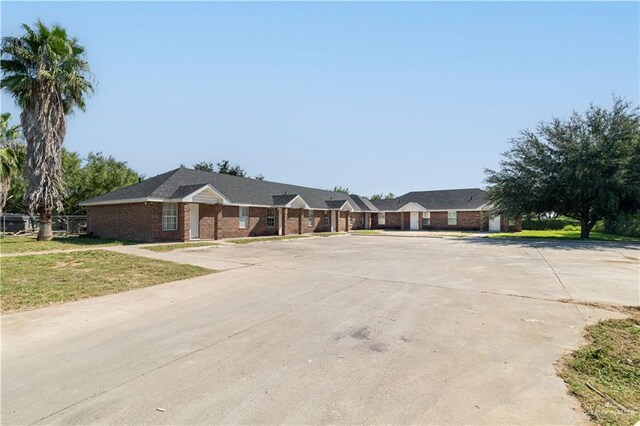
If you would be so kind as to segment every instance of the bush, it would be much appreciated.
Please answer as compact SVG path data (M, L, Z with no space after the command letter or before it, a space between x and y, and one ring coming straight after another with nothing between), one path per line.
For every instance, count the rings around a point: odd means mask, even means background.
M606 232L624 236L636 237L640 237L640 215L623 215L612 221L606 221L603 228Z
M579 225L567 225L562 228L563 231L579 231L581 230L581 226Z
M567 226L578 226L579 231L579 222L573 219L562 218L560 219L527 219L523 220L523 230L563 230Z

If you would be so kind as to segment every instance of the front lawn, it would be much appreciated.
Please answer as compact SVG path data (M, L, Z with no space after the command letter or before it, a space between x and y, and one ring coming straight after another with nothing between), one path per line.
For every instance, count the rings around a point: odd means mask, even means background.
M237 244L246 244L262 242L270 241L283 240L287 240L303 238L307 238L314 235L312 233L307 235L296 235L282 236L260 237L254 237L235 239L229 240L229 242Z
M213 242L188 242L186 243L164 244L160 245L156 245L143 247L144 249L156 252L167 252L179 249L210 246L216 246L220 244Z
M64 250L89 247L123 245L138 244L132 241L81 237L55 237L50 241L37 241L35 237L19 236L5 236L0 239L0 252L4 254L34 252L52 250Z
M519 238L542 239L580 240L580 230L523 230L522 232L508 233L495 233L487 235L490 238ZM640 242L640 238L636 237L631 237L595 232L591 232L590 236L590 240L601 241L637 242Z
M0 290L3 311L20 310L46 306L53 303L58 303L121 292L129 290L207 274L215 272L204 268L100 250L65 253L15 256L2 259L0 279Z
M594 325L587 327L586 332L587 344L564 359L559 367L559 374L565 380L571 391L580 401L587 414L598 424L607 425L633 425L640 420L640 313L631 318L600 321Z

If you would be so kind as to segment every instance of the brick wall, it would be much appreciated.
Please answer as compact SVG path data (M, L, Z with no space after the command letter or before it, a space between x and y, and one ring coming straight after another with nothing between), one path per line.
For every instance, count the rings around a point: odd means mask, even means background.
M216 239L215 227L215 223L216 209L214 205L200 204L199 207L199 233L200 239Z
M393 212L389 213L389 212L385 214L385 225L382 227L385 229L401 229L401 213L397 212Z
M268 209L260 207L249 207L249 227L240 230L239 206L221 206L221 217L218 229L218 238L240 238L252 236L258 236L277 235L278 231L278 221L277 212L274 226L267 226L267 219Z
M514 224L510 226L509 225L509 220L507 216L505 215L501 215L501 232L521 232L522 230L522 218L518 218L514 220Z
M370 216L371 216L370 223L370 229L376 229L379 227L378 222L378 213L371 213Z
M325 226L324 215L325 211L321 210L313 210L313 222L312 226L309 226L309 220L310 210L303 210L302 233L326 232L330 231L330 222Z
M150 210L147 204L143 203L138 203L134 204L111 205L99 206L91 206L87 207L87 232L92 234L101 238L109 238L124 239L136 241L149 241L150 237L148 233L148 217Z

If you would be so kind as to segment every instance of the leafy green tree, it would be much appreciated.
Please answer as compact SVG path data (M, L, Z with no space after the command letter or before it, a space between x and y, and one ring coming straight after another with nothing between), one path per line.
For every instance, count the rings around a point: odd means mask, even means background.
M200 162L193 165L193 169L201 171L213 172L214 170L214 164L211 162L206 162L202 161L204 162Z
M24 34L19 37L3 36L0 67L4 75L0 87L12 96L21 110L21 122L27 143L27 159L24 171L28 186L23 201L30 211L37 211L40 216L39 240L50 240L53 236L51 224L51 215L54 208L61 208L64 188L62 169L62 146L66 132L66 116L76 109L85 110L85 97L91 94L93 90L88 63L85 59L85 51L76 38L69 37L64 28L54 24L50 29L39 20L33 28L23 23Z
M633 213L640 210L640 118L638 108L616 96L610 109L592 105L584 114L575 113L567 120L555 118L549 122L540 122L535 131L525 130L511 141L512 147L503 156L499 171L485 170L488 186L488 201L492 204L494 213L503 213L512 216L552 212L579 220L581 224L581 238L588 238L597 220L615 218L622 214Z
M12 181L19 175L20 171L19 165L21 157L24 157L24 147L21 143L21 130L19 125L10 125L11 113L5 113L0 116L0 212L1 214L7 201Z
M389 192L388 194L384 195L383 193L373 194L370 198L370 200L376 201L378 200L387 199L391 199L395 198L395 195L393 193Z
M119 161L111 156L105 156L101 153L89 153L83 166L78 167L82 163L77 156L70 156L66 159L65 170L68 179L67 196L64 200L64 211L70 214L86 214L86 209L78 204L82 201L112 191L119 188L137 183L141 177L123 161Z
M344 194L349 194L349 188L347 187L338 186L334 186L332 190L331 188L331 191L335 192L346 193Z
M246 171L237 164L233 165L232 166L228 160L224 160L221 162L217 163L217 173L230 175L242 177L247 177Z
M258 173L260 174L256 175L254 179L256 180L263 181L265 178L263 174L262 173Z

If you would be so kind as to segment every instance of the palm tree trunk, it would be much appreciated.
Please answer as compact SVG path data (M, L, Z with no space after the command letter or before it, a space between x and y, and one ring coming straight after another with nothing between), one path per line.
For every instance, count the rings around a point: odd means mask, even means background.
M5 205L7 201L8 195L9 190L11 185L11 180L10 176L5 178L0 178L0 214L2 214Z
M52 222L51 218L52 216L52 209L45 207L40 207L38 211L40 218L39 229L37 239L39 241L49 241L53 239Z

